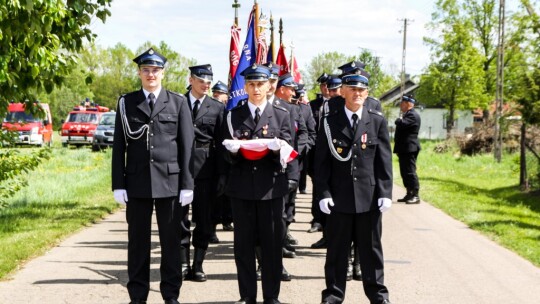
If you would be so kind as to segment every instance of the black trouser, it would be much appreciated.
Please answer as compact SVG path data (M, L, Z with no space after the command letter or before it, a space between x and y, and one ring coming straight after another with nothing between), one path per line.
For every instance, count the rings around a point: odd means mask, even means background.
M333 212L327 216L326 231L326 237L328 245L325 267L326 288L322 293L322 300L331 303L342 303L345 298L347 268L348 264L348 256L350 252L352 240L354 240L359 250L360 264L364 291L371 303L379 303L388 298L388 291L384 284L384 263L381 239L382 231L382 224L381 226L382 215L379 210L374 210L369 212L356 214L348 214Z
M405 188L410 192L415 192L415 194L418 194L419 186L419 182L418 177L416 173L416 161L418 156L419 150L414 152L404 153L398 153L400 172Z
M290 192L286 195L285 195L283 199L284 207L283 218L286 223L287 226L294 222L295 210L295 206L296 194L297 196L296 190L291 192Z
M182 282L180 267L180 221L182 217L182 209L177 197L162 198L156 199L129 197L126 209L126 218L128 225L128 273L129 279L127 287L130 298L134 299L146 300L149 292L150 269L151 236L152 214L155 206L161 251L160 273L161 277L160 289L163 299L177 299Z
M212 221L214 225L220 224L228 224L232 223L232 213L230 200L227 196L223 194L216 198L214 206L213 211Z
M312 224L316 222L317 223L321 224L324 230L324 228L326 224L326 214L321 211L320 208L319 203L320 199L316 196L316 190L315 183L312 184L313 187L312 196L311 213L313 218L312 220Z
M211 179L195 179L194 199L191 205L192 211L192 219L196 224L193 233L192 243L194 248L199 248L205 250L207 250L210 238L213 230L212 211L213 208L212 203L215 196L215 182ZM184 207L184 215L182 221L182 239L181 243L184 248L190 249L190 243L191 233L190 229L191 225L188 214L189 209L189 205Z
M299 182L298 189L301 190L306 190L307 185L307 181L308 167L309 166L307 157L304 157L301 161L301 165L302 169L300 172Z
M257 295L257 287L255 253L255 246L259 244L262 250L261 265L261 274L263 297L267 299L278 298L280 290L282 267L282 249L285 233L284 223L282 218L283 210L283 197L267 200L246 200L231 198L234 227L234 253L237 270L239 289L241 298L249 297L255 299Z

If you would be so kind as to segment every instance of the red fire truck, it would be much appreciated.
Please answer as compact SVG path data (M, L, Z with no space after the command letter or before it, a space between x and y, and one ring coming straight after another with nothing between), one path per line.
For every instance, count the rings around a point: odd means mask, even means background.
M7 130L16 131L19 133L19 137L17 141L18 144L25 144L41 146L46 145L51 147L52 141L52 119L49 107L49 105L44 103L38 103L35 105L39 106L44 113L43 117L39 118L25 111L25 103L10 103L8 106L8 112L2 123L2 128Z
M68 147L68 145L76 145L74 146L88 145L92 144L94 135L102 114L109 111L108 107L98 106L92 106L88 107L82 106L75 106L71 112L68 115L62 126L61 133L62 147Z

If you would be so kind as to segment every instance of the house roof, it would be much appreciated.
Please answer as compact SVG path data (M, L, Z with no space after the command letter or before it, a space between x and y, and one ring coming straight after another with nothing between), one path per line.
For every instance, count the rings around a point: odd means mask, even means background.
M401 83L400 83L381 95L379 99L383 104L387 103L391 103L394 104L400 99L401 95ZM414 82L409 78L407 78L404 85L404 94L407 94L413 91L418 88L419 85Z

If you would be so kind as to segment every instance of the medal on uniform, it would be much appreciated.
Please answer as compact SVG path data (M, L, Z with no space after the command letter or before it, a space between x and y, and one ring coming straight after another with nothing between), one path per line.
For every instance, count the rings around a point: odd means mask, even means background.
M341 154L343 150L341 147L339 147L335 150L340 154Z
M361 147L363 150L367 148L366 141L367 143L367 133L364 133L361 137L361 141L362 143Z
M268 129L267 131L268 127L268 124L267 124L262 127L263 129L262 133L263 135L267 135L268 133Z

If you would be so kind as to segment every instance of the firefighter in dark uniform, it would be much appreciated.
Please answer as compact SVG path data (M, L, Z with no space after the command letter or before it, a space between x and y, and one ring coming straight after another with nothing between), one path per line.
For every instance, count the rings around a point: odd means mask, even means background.
M341 78L337 75L328 75L326 82L326 85L329 91L330 99L323 102L319 115L320 115L319 129L318 133L322 128L322 119L332 110L336 108L342 108L343 102L341 96L341 92L342 82ZM320 249L327 248L326 236L326 232L324 228L326 224L326 215L320 211L318 221L321 225L321 228L323 236L316 242L311 245L311 248L316 249ZM319 197L315 198L320 201Z
M288 112L283 107L268 103L266 94L269 88L268 79L270 75L270 69L261 65L254 65L245 69L241 74L245 79L245 89L249 97L247 102L240 106L234 108L227 114L224 139L246 140L264 138L274 139L265 151L266 155L260 155L256 158L250 157L240 148L240 144L223 144L229 152L225 154L231 164L225 193L231 198L234 226L234 253L241 299L237 303L255 304L257 292L255 253L256 240L260 239L262 271L262 292L265 303L280 303L278 299L280 290L282 267L282 249L285 233L285 226L282 218L283 210L283 198L288 192L288 182L286 173L280 161L280 152L279 138L288 144L292 144L290 117Z
M217 197L215 201L213 213L213 225L214 223L212 234L209 241L211 243L220 243L216 233L216 227L220 222L224 231L231 231L234 229L232 225L232 213L230 201L226 195L224 195L224 186L226 182L226 176L224 173L228 170L224 168L225 172L218 177L218 192L216 193ZM212 88L212 94L214 98L222 102L226 107L229 97L227 85L221 81L217 81Z
M400 105L400 115L395 122L396 127L394 141L394 148L393 152L397 154L399 161L400 172L404 185L407 190L406 196L398 200L398 202L404 202L407 204L416 204L420 203L419 192L419 181L416 172L416 161L421 147L418 139L418 135L421 123L420 115L415 111L414 106L416 101L412 96L403 95Z
M297 86L290 72L279 76L276 92L272 102L285 108L291 113L291 123L293 136L293 146L300 156L307 149L309 149L308 144L309 139L307 127L298 105L291 103ZM290 163L287 169L287 173L289 181L289 193L284 199L284 218L287 229L285 244L283 251L284 257L291 258L296 258L294 245L298 245L298 241L292 236L288 227L294 221L296 193L300 176L300 169L299 157L298 157Z
M308 140L306 146L301 155L298 156L299 162L300 173L298 189L301 194L306 194L306 183L309 163L308 156L315 144L316 136L316 127L311 108L304 100L306 97L306 92L304 88L304 84L298 84L295 91L295 95L293 99L293 103L298 105L301 115L306 123L308 134Z
M198 282L203 282L207 279L202 266L214 226L212 215L214 201L216 197L217 185L216 176L220 176L222 169L219 168L222 158L218 151L222 151L222 126L225 106L219 101L207 95L213 75L211 64L188 67L191 72L189 80L191 88L186 95L191 108L195 139L192 157L193 175L195 179L194 201L192 205L192 218L196 225L193 231L193 237L192 241L194 249L193 264L190 270L189 263L190 239L191 235L190 222L188 216L189 206L184 207L184 217L182 223L182 271L186 278Z
M382 229L382 213L390 208L392 189L392 157L386 120L380 112L362 107L367 95L368 79L361 75L354 74L343 77L342 95L345 99L345 105L340 108L335 108L323 118L321 129L318 135L315 168L315 178L321 211L327 214L327 220L325 228L328 247L325 266L326 289L322 291L322 303L342 303L345 297L347 265L347 257L353 240L360 249L360 259L364 291L370 302L375 304L390 303L388 299L388 291L384 284L384 263L381 239Z
M312 180L312 201L311 212L312 216L311 225L307 232L309 233L313 233L318 231L322 231L323 228L321 222L321 214L318 203L319 200L315 197L316 190L313 181L313 168L315 152L315 146L310 152L308 156L308 174ZM326 81L328 78L328 74L324 73L318 77L317 82L319 85L320 90L320 94L317 94L317 98L309 102L311 108L315 122L315 127L317 133L319 129L320 113L323 103L327 101L330 98L327 86L326 85Z
M161 278L160 291L166 304L178 303L179 292L182 281L180 266L180 226L183 205L189 205L193 199L194 183L190 165L194 136L194 132L188 103L184 96L168 91L161 87L166 59L151 48L133 60L139 66L138 73L142 83L142 89L119 97L115 125L115 131L112 155L112 187L116 201L126 205L126 217L128 225L128 280L127 287L132 303L146 303L149 291L152 214L155 207L161 248L161 261L160 270Z

